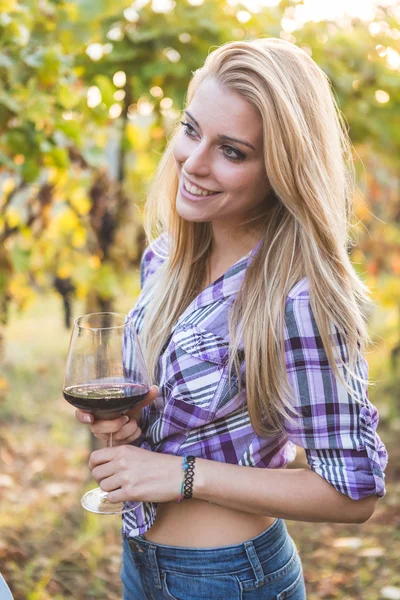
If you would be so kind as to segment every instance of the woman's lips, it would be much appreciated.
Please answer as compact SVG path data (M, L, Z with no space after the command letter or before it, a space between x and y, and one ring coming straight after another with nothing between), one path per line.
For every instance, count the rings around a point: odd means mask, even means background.
M205 196L201 195L197 195L193 194L186 189L184 185L184 180L183 176L181 176L179 186L179 191L182 196L187 199L191 201L205 201L214 198L218 195L222 193L223 192L216 192Z

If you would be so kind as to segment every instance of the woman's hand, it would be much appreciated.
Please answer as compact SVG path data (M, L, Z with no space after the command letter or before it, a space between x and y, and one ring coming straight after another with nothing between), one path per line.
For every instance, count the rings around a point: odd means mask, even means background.
M182 480L182 457L154 452L140 448L125 445L120 447L104 448L93 452L90 457L89 466L93 476L103 491L108 492L107 498L110 502L133 501L166 502L178 499Z
M114 446L132 443L141 436L141 430L138 424L140 420L142 409L149 404L151 404L157 396L158 392L158 386L150 386L148 394L140 404L126 413L122 416L115 419L103 420L96 420L92 414L76 409L75 415L78 420L83 423L90 424L90 429L92 433L106 445L108 434L113 433L112 441Z

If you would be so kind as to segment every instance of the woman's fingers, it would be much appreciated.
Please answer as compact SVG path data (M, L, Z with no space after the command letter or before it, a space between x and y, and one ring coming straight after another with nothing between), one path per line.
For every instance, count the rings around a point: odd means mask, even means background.
M141 430L136 421L137 420L132 419L126 414L116 419L110 420L95 420L92 414L76 409L75 414L76 418L81 422L90 424L90 430L95 436L106 444L108 435L112 433L113 435L113 444L118 445L132 443L141 436Z
M131 443L140 437L142 431L135 420L130 420L128 416L124 415L122 418L116 419L113 421L99 421L90 426L92 433L106 445L109 434L113 433L112 443L114 446Z
M140 404L126 413L125 415L117 419L109 420L100 420L96 421L93 414L77 409L75 411L75 416L80 422L88 424L93 424L94 429L91 431L95 434L115 433L124 426L127 421L124 417L129 417L131 420L138 421L140 420L142 409L153 402L157 396L159 390L158 386L154 385L149 388L149 392Z
M141 417L142 408L152 403L157 396L159 390L158 386L154 385L149 388L149 392L141 403L133 409L117 419L110 419L106 420L102 419L96 420L92 414L76 409L75 416L79 421L90 425L90 429L94 436L106 444L108 435L113 433L113 444L117 445L128 444L132 443L138 439L142 432L138 424Z
M137 424L135 420L131 420L127 414L123 415L117 419L101 420L95 420L93 416L89 413L86 413L77 409L75 414L78 420L83 423L91 423L90 429L94 435L105 435L111 433L115 434L115 439L124 439L135 433L138 428ZM122 435L116 435L120 432L123 432ZM127 423L130 426L126 427Z
M78 420L83 423L91 423L95 420L92 414L79 410L81 409L76 409L75 411L75 415Z
M142 410L144 407L150 404L154 401L158 394L159 389L157 385L153 385L149 387L149 391L141 403L126 413L133 419L139 421L141 416Z
M123 481L120 475L121 474L115 474L111 476L106 478L99 481L99 486L103 491L108 492L112 491L117 490L122 487L123 483Z
M141 430L135 420L129 420L113 437L114 441L126 443L134 441L140 436Z
M91 431L95 435L99 435L111 433L115 434L121 430L129 421L129 416L124 415L115 419L94 421L90 426Z
M95 480L99 482L114 475L115 473L115 465L111 460L110 462L104 463L97 466L92 469L92 475Z

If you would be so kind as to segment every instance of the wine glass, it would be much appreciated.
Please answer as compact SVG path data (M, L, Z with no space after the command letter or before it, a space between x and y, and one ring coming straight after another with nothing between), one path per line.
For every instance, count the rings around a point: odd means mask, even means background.
M149 391L150 383L136 331L130 318L124 314L111 312L88 313L77 318L74 323L67 359L63 387L63 396L73 406L94 415L95 419L112 419L117 418L142 402ZM86 493L81 500L81 504L86 510L100 514L120 514L131 511L139 504L110 503L107 499L107 493L97 488ZM112 433L107 435L107 446L112 447Z

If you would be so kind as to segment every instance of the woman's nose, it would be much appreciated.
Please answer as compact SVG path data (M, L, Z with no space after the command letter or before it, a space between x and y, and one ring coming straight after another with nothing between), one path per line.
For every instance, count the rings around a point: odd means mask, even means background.
M184 162L184 167L185 171L189 174L198 175L204 176L210 174L210 159L209 152L206 147L199 144L197 148L192 150Z

